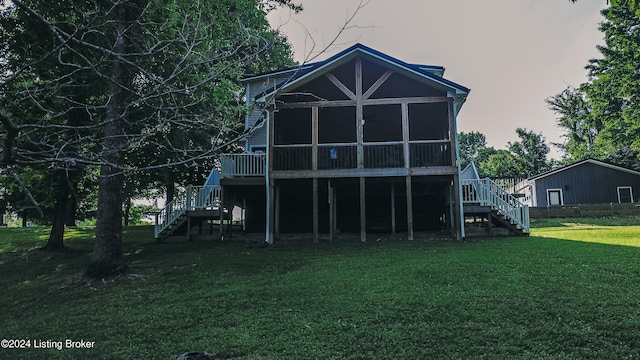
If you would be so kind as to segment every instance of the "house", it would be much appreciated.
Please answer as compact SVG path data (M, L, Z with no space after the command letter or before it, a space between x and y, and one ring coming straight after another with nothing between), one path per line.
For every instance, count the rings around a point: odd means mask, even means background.
M366 241L368 232L404 233L408 239L414 239L414 231L439 231L460 239L465 236L464 211L457 146L457 116L470 90L443 77L445 69L439 66L408 64L359 43L323 61L244 79L247 106L251 109L245 123L244 154L224 154L220 160L220 177L207 182L220 187L202 193L206 187L193 190L181 204L199 204L201 209L210 209L223 220L230 207L239 206L245 211L245 230L266 232L266 240L269 244L282 233L312 233L316 242L321 232L333 239L340 232L359 233L362 241ZM175 223L189 221L181 206L174 205L158 215L156 237L162 237L178 228ZM211 199L211 194L221 197L204 204L202 199Z
M521 194L524 203L534 207L540 207L562 205L595 204L612 203L628 203L637 202L640 195L640 172L635 171L593 159L588 159L547 172L530 178L517 185L517 192Z

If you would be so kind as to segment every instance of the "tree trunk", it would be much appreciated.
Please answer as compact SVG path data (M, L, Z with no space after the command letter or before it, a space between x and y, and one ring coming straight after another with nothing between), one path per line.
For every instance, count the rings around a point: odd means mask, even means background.
M77 202L76 197L72 195L68 198L65 210L65 226L69 227L73 227L77 226L76 221Z
M129 192L126 197L125 203L124 216L124 225L125 227L129 226L130 216L130 212L132 204L131 194Z
M106 124L104 128L104 139L102 143L104 165L100 169L100 176L98 182L98 204L96 226L96 236L92 256L86 272L87 276L93 278L102 278L117 275L127 271L127 267L124 261L122 242L122 214L124 177L121 168L125 163L123 149L127 140L125 131L128 102L128 89L132 88L133 74L122 57L133 52L131 45L136 35L138 17L142 8L136 1L124 1L117 4L117 33L113 52L122 56L112 58L112 64L111 83L109 89L110 100L106 110Z
M25 228L27 227L28 219L28 209L24 209L22 215L22 227Z
M69 187L69 183L67 179L65 170L58 170L56 176L58 179L58 183L56 201L53 218L53 224L47 244L40 250L51 251L59 251L65 249L64 240L65 216L70 191Z

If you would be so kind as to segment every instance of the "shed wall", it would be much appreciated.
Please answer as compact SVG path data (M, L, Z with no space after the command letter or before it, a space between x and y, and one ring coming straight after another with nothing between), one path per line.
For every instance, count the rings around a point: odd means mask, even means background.
M621 186L631 186L633 192L634 202L637 202L640 195L640 177L626 172L597 165L590 163L586 163L540 179L535 181L537 206L548 206L547 193L547 189L562 189L564 205L583 204L614 203L618 203L618 197L617 188Z

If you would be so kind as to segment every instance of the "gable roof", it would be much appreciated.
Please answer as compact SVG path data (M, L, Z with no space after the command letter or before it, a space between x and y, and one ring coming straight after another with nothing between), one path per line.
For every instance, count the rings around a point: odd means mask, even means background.
M530 181L535 181L564 171L569 169L583 165L588 163L624 172L635 175L640 176L640 172L639 172L622 167L597 160L593 159L587 159L575 163L534 176L527 179Z
M346 49L323 61L313 63L305 64L295 68L264 74L254 76L243 79L245 83L276 75L286 75L290 74L291 77L276 88L267 93L262 93L259 97L267 96L279 91L285 90L296 86L313 79L321 74L331 70L343 64L359 55L377 62L381 62L388 66L396 69L396 70L409 76L417 78L457 94L468 94L470 89L439 76L438 74L444 74L444 68L440 66L413 64L407 63L361 44L358 43Z
M471 161L460 174L460 179L463 180L479 180L480 178L475 165L474 161Z

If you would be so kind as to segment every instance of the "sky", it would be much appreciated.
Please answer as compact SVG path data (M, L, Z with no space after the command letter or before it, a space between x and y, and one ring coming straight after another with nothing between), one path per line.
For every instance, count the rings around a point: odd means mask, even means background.
M606 6L606 0L580 0L576 3L564 0L371 0L358 10L360 0L296 0L305 8L299 15L285 9L270 14L270 23L287 36L294 49L296 60L301 63L314 56L313 61L322 60L358 42L408 63L438 65L446 67L445 77L472 90L458 117L458 132L478 131L486 135L488 146L505 149L509 142L519 141L515 129L520 127L543 135L551 149L551 157L559 159L560 153L550 144L563 142L563 133L556 125L556 115L548 109L545 100L570 86L576 87L588 80L585 68L589 59L601 57L595 46L604 44L603 35L597 28L603 19L599 11ZM341 32L341 27L355 13L349 28ZM332 40L339 34L337 41L331 46ZM321 54L315 53L326 48Z

